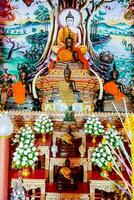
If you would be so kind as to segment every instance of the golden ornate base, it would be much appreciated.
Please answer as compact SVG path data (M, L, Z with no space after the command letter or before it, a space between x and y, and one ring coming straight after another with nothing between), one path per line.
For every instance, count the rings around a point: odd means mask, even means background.
M92 143L95 144L96 142L96 136L94 135L92 139Z
M109 177L109 173L106 169L102 169L101 174L101 176L105 177Z
M46 143L46 140L47 142L46 134L42 134L42 143Z
M24 169L23 167L22 176L26 177L30 175L31 171L30 173L30 168L29 167L25 167Z

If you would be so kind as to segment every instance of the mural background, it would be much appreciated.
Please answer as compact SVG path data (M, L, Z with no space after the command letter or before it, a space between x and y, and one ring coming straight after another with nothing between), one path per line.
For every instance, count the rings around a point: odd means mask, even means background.
M2 75L7 68L8 73L18 76L18 67L24 65L32 71L34 70L35 65L40 59L42 55L46 45L49 34L49 31L52 25L51 22L51 8L46 0L37 0L33 1L31 5L27 6L22 0L16 1L0 0L0 24L0 67L0 74ZM125 20L124 15L126 8L129 4L125 1L121 2L114 1L112 2L106 3L101 6L94 15L88 26L90 30L90 36L92 43L95 52L99 54L103 51L109 51L114 54L115 64L120 73L119 80L126 85L129 85L132 77L134 74L134 44L133 40L134 32L134 26L131 20Z

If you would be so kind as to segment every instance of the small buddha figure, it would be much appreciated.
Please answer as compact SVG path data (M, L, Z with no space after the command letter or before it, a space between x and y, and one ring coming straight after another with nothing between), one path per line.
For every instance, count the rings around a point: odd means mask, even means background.
M57 173L56 184L57 182L57 189L60 191L71 190L75 190L76 188L76 182L74 180L71 167L70 166L70 161L71 160L67 159L65 161L65 166L61 167Z
M8 73L8 70L3 68L4 72L4 73L0 78L0 94L1 92L0 97L1 105L4 106L5 106L5 104L9 96L10 97L12 94L12 85L15 80L16 82L16 76L14 76Z

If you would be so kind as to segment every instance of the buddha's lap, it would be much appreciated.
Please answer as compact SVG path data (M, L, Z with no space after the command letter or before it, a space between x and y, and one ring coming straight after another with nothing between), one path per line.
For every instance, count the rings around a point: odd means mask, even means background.
M57 54L59 55L57 55L59 60L67 62L68 61L73 61L73 54L70 50L66 49L62 50Z
M56 54L58 55L59 60L66 61L72 61L73 59L72 52L67 49L64 49L59 52L57 51L61 50L59 49L65 46L63 45L53 45L52 47L52 51ZM87 46L85 45L80 45L76 48L80 49L83 55L86 54L87 50ZM67 58L68 55L68 60Z

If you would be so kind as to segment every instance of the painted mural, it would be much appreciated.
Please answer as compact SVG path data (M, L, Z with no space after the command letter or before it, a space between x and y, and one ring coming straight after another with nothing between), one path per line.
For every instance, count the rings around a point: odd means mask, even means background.
M81 33L85 45L89 46L89 56L91 61L91 66L103 77L107 79L114 62L119 72L119 81L126 85L129 85L134 74L134 45L133 40L134 32L133 15L130 8L128 13L127 8L132 6L127 0L122 0L118 1L114 0L90 1L60 1L52 0L54 1L40 0L28 1L0 0L0 50L1 48L0 57L0 73L2 76L5 72L14 76L18 79L18 74L20 67L25 66L29 71L29 73L34 74L40 67L39 63L45 61L44 53L50 55L47 51L51 47L48 45L50 38L54 45L57 34L55 30L65 26L57 20L57 16L65 8L76 8L80 13L82 22L77 24L78 19L75 13L71 12L75 20L75 27L79 26L82 31L86 26L86 33L85 35ZM94 60L91 52L95 52L96 57ZM105 63L110 66L107 70ZM56 22L58 25L54 26ZM102 64L97 64L99 62Z

